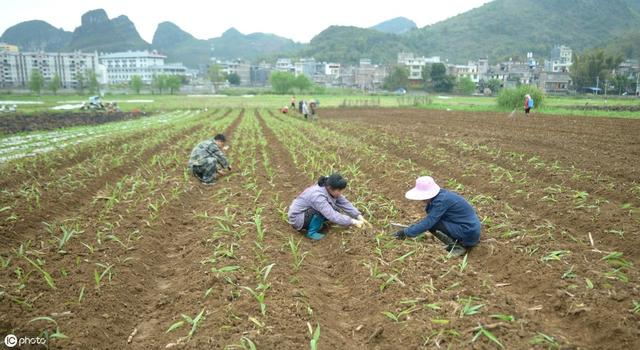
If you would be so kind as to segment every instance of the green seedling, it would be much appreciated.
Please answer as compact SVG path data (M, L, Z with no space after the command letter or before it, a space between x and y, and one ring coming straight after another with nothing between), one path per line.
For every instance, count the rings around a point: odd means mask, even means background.
M632 300L634 301L632 302L634 307L633 308L633 312L637 314L640 313L640 301L636 300Z
M45 265L43 264L39 264L35 262L30 259L25 255L22 255L22 257L41 273L45 281L51 289L56 289L56 287L55 282L53 278L41 265Z
M315 329L315 331L311 332L311 327L310 323L307 323L307 324L309 331L310 336L312 337L310 341L310 349L313 350L317 350L320 336L320 326L318 323Z
M309 252L305 252L301 253L299 247L301 243L302 240L298 240L297 244L294 239L293 236L289 236L288 243L289 248L293 257L293 266L295 271L299 270L301 265L305 258L308 253Z
M623 257L623 253L619 252L612 252L606 256L601 259L601 260L605 261L611 265L611 266L621 268L627 268L633 265L632 264L632 263L627 260Z
M27 323L30 323L40 321L46 321L54 324L56 328L55 332L49 333L48 329L43 330L41 334L48 340L51 339L67 339L68 337L60 331L59 327L57 323L53 318L45 316L41 317L37 317L32 319Z
M512 322L515 321L515 317L511 315L499 314L493 314L495 315L490 315L491 318L497 319L508 322Z
M386 311L380 312L384 315L390 319L397 323L401 322L403 318L406 319L406 317L418 309L417 307L413 306L401 311L397 314L395 314L389 311Z
M464 272L467 267L468 263L467 258L468 260L468 254L465 254L464 258L463 259L459 264L459 266L460 272Z
M108 264L106 264L96 263L96 265L103 268L103 271L99 274L97 270L94 270L94 280L96 285L96 289L100 289L100 285L102 280L105 276L108 276L108 280L111 281L112 275L111 270L113 266L114 265Z
M571 252L569 251L564 250L561 250L557 251L553 251L551 252L547 255L541 258L541 260L546 262L549 261L559 261L565 256L571 254Z
M537 335L531 339L530 343L534 345L544 345L548 346L548 349L557 349L559 348L559 344L557 342L554 337L538 332L537 331Z
M500 348L504 350L504 348L503 344L499 341L497 337L488 330L483 327L484 326L478 326L478 331L472 339L472 342L475 342L480 336L484 336Z
M175 323L171 325L165 333L171 332L181 327L186 323L192 326L187 336L189 340L195 333L200 323L204 318L205 309L203 308L200 312L194 319L189 316L181 313L182 320Z
M469 316L474 315L479 313L481 308L484 307L484 304L479 304L473 305L472 303L477 299L473 297L469 297L465 299L459 299L464 302L462 309L460 311L460 317Z

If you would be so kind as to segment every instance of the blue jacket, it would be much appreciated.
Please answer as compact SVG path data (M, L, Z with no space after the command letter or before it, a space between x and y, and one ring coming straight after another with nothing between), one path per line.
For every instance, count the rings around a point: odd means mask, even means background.
M410 237L414 237L427 231L434 229L436 226L450 236L461 241L468 246L475 245L479 240L481 225L473 207L459 194L443 189L442 188L425 209L428 215L421 221L405 229L405 234Z

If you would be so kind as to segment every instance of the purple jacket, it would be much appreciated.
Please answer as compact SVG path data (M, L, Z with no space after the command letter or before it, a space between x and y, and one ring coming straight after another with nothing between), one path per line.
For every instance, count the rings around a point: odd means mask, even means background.
M355 218L361 214L343 195L338 198L334 198L327 192L326 188L316 184L305 189L293 202L289 207L288 216L288 222L297 230L302 230L304 223L304 217L307 209L312 208L322 214L325 218L334 223L345 226L351 226L351 217ZM347 215L341 214L339 210L344 211Z

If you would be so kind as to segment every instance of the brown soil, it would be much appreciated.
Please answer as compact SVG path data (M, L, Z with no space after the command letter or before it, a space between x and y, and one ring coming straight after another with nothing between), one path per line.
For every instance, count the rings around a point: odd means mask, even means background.
M161 172L168 179L146 197L119 204L108 217L117 224L110 233L122 238L138 229L139 237L127 249L110 240L92 255L78 241L95 242L94 235L102 229L101 204L90 201L101 188L136 170L135 161L91 181L87 190L79 189L67 206L51 194L43 211L20 210L23 226L3 226L1 256L14 258L18 243L32 240L31 249L38 250L41 240L47 239L40 223L48 212L56 221L85 216L84 235L70 242L67 255L48 249L40 253L59 288L52 293L36 271L26 279L28 307L14 302L15 266L30 267L13 261L0 275L0 333L30 334L43 328L47 323L27 323L33 317L54 315L67 340L54 341L52 348L133 348L221 349L247 336L260 348L297 349L309 347L307 324L321 326L320 349L496 348L485 336L471 342L479 324L494 334L508 349L553 348L552 343L531 344L540 333L553 337L561 349L639 348L640 318L633 310L633 300L640 300L637 269L640 238L637 207L640 203L633 189L640 175L640 121L630 120L541 116L509 119L506 115L399 109L322 109L320 124L304 123L297 117L245 110L226 129L234 172L211 187L183 180L184 161L144 168L145 179L153 182ZM460 271L459 260L446 260L439 245L429 238L399 242L388 238L388 227L362 231L330 227L324 240L311 243L281 219L279 209L313 182L294 162L283 140L274 131L273 120L295 124L297 133L329 153L337 153L345 164L358 163L362 172L356 179L371 185L365 201L384 198L393 202L399 211L392 221L409 223L421 217L424 210L402 197L417 175L428 170L444 188L451 178L465 186L460 192L469 199L483 194L495 199L477 204L478 214L494 221L485 225L481 243L469 253L467 270ZM270 184L261 150L255 149L257 187L263 190L257 199L235 162L238 126L245 120L257 121L275 177ZM139 157L143 162L159 151L186 160L195 140L212 132L192 128ZM609 199L597 209L574 209L574 192L557 196L555 204L539 200L548 186L561 185L569 191L587 191L590 200ZM256 287L256 268L274 262L266 299L267 315L261 317L256 300L240 286ZM313 127L335 131L337 136L351 139L387 160L368 159L338 142L315 134ZM611 269L602 257L615 250L635 265L624 270L630 281L622 282L604 274ZM205 318L190 341L185 338L189 324L167 334L169 326L186 315L193 317L205 309ZM366 265L373 263L402 280L382 291ZM95 290L93 276L98 263L115 263L113 279ZM288 238L302 239L300 249L308 254L299 270L293 268ZM255 246L254 212L260 205L266 233L262 251ZM528 182L489 181L494 163ZM483 306L477 315L461 317L462 299L473 295ZM382 312L398 312L412 306L405 301L414 299L418 309L400 323L393 322ZM227 265L242 266L229 283L210 269ZM209 260L217 246L234 247L235 257L218 257L214 265ZM235 216L231 233L219 234L225 211ZM556 161L565 171L553 171L548 167L536 167L527 160L535 156L549 165ZM167 198L155 220L149 219L149 203ZM540 258L560 249L572 252L561 260L546 262ZM376 236L387 247L382 258L376 253ZM490 317L495 314L514 315L513 323ZM186 191L174 199L171 194L175 185ZM87 291L81 304L76 301L83 285ZM510 151L527 155L521 161L509 155ZM624 230L623 237L603 231L611 229ZM517 236L504 235L510 231L528 232ZM575 178L570 171L593 176ZM586 277L594 284L593 290L585 286ZM404 262L395 259L414 251ZM470 151L457 140L476 147ZM246 231L241 238L231 234ZM635 207L621 209L626 202ZM592 233L593 247L586 232Z
M4 115L0 117L0 134L9 134L40 130L48 130L81 125L94 125L130 119L135 119L146 116L146 113L139 113L111 112L97 111L95 112L50 113L29 114L27 115L18 114Z

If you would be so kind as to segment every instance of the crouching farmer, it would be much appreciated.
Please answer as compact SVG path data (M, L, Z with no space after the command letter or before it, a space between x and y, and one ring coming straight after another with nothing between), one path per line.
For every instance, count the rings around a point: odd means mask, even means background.
M323 225L327 221L344 226L349 226L353 225L361 229L364 224L371 226L362 216L360 212L341 194L346 187L348 182L339 174L335 173L328 177L322 176L316 184L304 190L293 202L289 207L288 216L288 222L295 229L301 232L307 230L306 236L311 239L316 240L321 240L324 236L320 231ZM340 213L342 210L344 214Z
M226 157L223 152L226 139L223 134L218 134L212 139L206 140L200 143L192 150L188 164L190 170L193 176L206 185L213 185L218 177L226 175L231 168Z
M427 216L419 222L395 233L397 239L404 239L408 237L415 237L429 230L437 238L445 244L445 248L452 256L460 256L466 254L466 248L472 247L478 244L480 238L481 224L472 206L459 194L440 188L431 177L421 177L416 180L416 186L405 194L406 199L422 201L426 207Z

